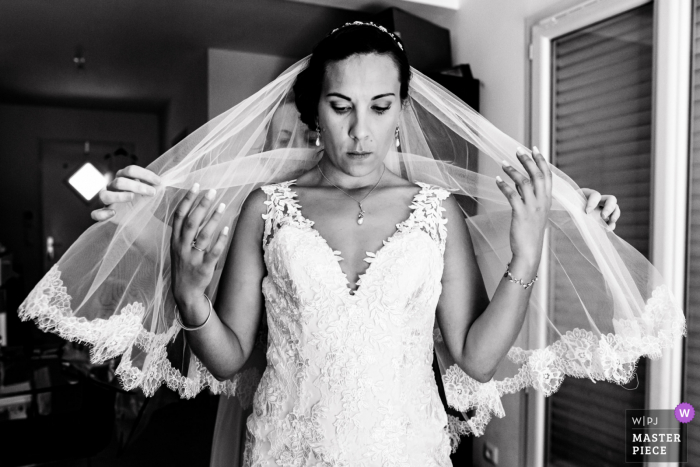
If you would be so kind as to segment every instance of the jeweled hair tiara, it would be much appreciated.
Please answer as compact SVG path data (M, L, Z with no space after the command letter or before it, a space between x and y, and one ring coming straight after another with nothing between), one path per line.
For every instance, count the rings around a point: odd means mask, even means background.
M387 34L391 36L392 38L403 51L403 46L395 34L389 31L384 27L371 22L353 21L355 22L349 22L340 27L334 29L328 34L331 35L337 31L343 28L353 25L368 25L377 28Z

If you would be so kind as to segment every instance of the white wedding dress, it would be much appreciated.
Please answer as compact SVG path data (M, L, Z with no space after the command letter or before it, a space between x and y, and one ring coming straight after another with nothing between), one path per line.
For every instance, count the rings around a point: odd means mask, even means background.
M448 418L440 399L432 367L435 312L440 293L447 219L443 217L441 203L450 193L438 186L417 182L421 189L414 197L409 218L397 225L397 230L376 253L367 252L368 268L358 281L359 288L353 293L338 263L342 258L313 227L313 222L303 217L292 186L296 179L261 187L267 195L263 242L264 258L268 273L262 283L268 327L267 366L253 398L253 412L248 418L243 462L246 467L273 466L451 466Z

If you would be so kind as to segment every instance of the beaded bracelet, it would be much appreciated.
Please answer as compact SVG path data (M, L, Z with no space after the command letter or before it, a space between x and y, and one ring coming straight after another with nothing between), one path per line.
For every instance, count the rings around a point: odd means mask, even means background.
M187 331L194 331L198 330L202 328L206 325L210 318L212 313L213 307L212 303L208 296L204 294L205 298L209 301L209 313L206 319L203 324L195 327L188 327L183 324L180 318L180 314L177 308L177 304L175 307L175 319L179 326L183 329Z
M536 274L535 278L528 283L527 284L523 283L521 279L515 279L512 275L509 269L510 263L508 263L506 270L506 271L503 277L508 278L510 282L517 283L521 285L524 289L528 289L530 287L537 281L538 277Z

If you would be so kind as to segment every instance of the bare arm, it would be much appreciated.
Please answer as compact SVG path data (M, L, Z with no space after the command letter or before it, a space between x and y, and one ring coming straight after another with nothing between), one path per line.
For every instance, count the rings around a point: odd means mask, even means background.
M263 309L262 279L266 273L261 246L264 226L262 215L265 211L265 193L259 189L251 193L243 204L221 276L216 302L206 326L196 331L188 332L188 340L194 353L218 380L228 379L241 368L251 355ZM203 322L209 313L209 304L203 293L211 278L227 240L227 234L221 234L216 242L211 238L221 216L215 213L197 236L197 243L200 248L211 249L206 253L191 249L191 243L211 205L211 200L190 191L177 208L173 225L171 252L174 297L185 326L192 327ZM119 170L110 184L98 194L100 199L107 207L93 211L91 215L95 221L117 222L112 205L133 201L139 196L153 196L162 181L158 175L148 169L133 165ZM149 233L148 228L160 234L163 225L153 222L148 224L135 241L146 256L157 250L148 243L159 236Z
M263 260L262 241L264 222L261 216L264 212L266 195L259 189L251 193L242 206L222 273L214 310L209 322L200 330L188 332L188 340L193 351L216 379L221 380L230 378L241 368L251 355L264 304L261 287L266 271ZM201 324L207 317L209 305L202 292L192 281L185 279L187 266L179 266L183 280L177 282L176 300L185 326L195 326ZM175 248L182 248L189 254L191 239L183 230L183 234ZM197 237L198 246L206 245L208 233L205 226ZM193 211L189 216L199 226L199 215ZM190 285L184 285L187 280Z
M445 261L442 283L443 287L437 310L437 319L445 344L454 360L471 377L481 382L488 382L493 376L498 365L515 341L522 327L532 288L524 289L520 284L511 283L506 277L502 278L494 293L492 301L489 301L477 262L470 235L457 201L450 197L445 200L446 213L448 217L448 232L444 257ZM547 216L551 202L551 180L534 176L530 188L522 183L525 177L510 168L505 171L514 178L523 192L523 200L520 194L503 183L498 184L512 203L520 218L514 218L511 233L513 256L510 266L512 275L527 282L534 278L538 268ZM530 159L524 163L531 173L534 162ZM540 168L545 167L544 159L538 154ZM539 187L539 199L534 193L532 185ZM547 191L550 197L546 199Z
M489 300L478 265L468 228L463 220L464 216L454 197L449 197L443 202L446 209L448 232L444 256L445 260L442 281L442 293L436 310L438 322L444 342L452 357L466 374L480 382L489 382L498 364L505 356L515 341L524 321L525 311L533 288L524 289L520 285L511 283L507 278L502 278L493 296L493 302ZM527 281L535 275L536 267L516 260L510 263L512 274Z

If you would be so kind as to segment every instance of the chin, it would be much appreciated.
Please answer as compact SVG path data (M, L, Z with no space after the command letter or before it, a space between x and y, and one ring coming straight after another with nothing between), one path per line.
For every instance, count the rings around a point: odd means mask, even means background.
M367 175L380 166L382 162L374 154L370 154L368 158L353 158L346 155L343 158L343 163L344 171L350 175L357 177L361 177Z

